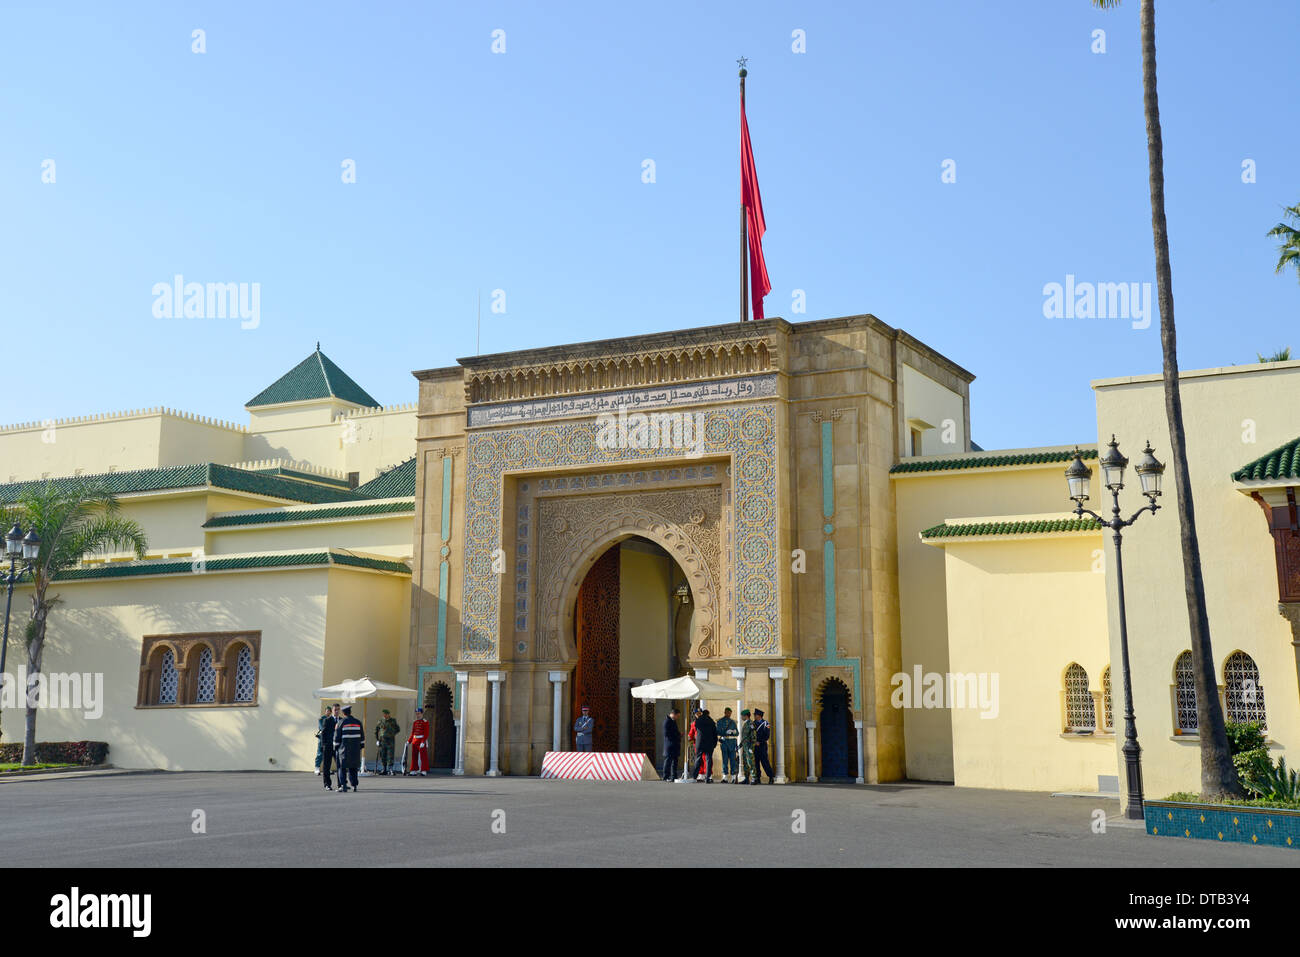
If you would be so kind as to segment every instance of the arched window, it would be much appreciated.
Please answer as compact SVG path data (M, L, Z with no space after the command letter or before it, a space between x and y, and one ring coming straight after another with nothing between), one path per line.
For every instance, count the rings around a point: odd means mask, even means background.
M214 703L216 694L216 672L213 666L213 657L211 648L205 645L200 649L194 699L194 703Z
M243 703L255 701L257 679L256 669L253 664L251 650L245 645L239 648L236 667L234 701Z
M1197 702L1191 651L1185 651L1176 659L1175 670L1176 731L1185 734L1196 734L1198 729Z
M1110 730L1114 728L1112 703L1111 674L1111 668L1108 666L1103 670L1102 681L1104 725L1106 730Z
M1085 669L1077 663L1073 663L1065 670L1066 728L1067 732L1093 731L1096 727L1095 704L1088 682L1088 677Z
M1257 665L1248 654L1238 651L1230 655L1224 665L1225 707L1227 720L1237 722L1257 722L1266 729L1266 720L1263 689Z
M173 652L169 649L164 651L162 657L157 705L176 704L177 696L179 675L175 666L175 657Z

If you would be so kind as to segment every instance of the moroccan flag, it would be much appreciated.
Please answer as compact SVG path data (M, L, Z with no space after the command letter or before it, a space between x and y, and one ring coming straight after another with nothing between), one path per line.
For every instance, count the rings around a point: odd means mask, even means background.
M741 202L747 213L747 239L753 320L758 321L764 318L763 297L772 290L762 248L762 238L765 232L765 224L759 187L745 111L744 99L742 95L741 108Z

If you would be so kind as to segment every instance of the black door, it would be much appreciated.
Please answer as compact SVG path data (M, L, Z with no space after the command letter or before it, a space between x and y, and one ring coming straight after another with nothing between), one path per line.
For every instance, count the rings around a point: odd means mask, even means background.
M822 708L819 721L821 736L822 764L820 777L824 779L850 778L850 764L856 765L856 754L850 755L850 742L852 726L846 688L837 682L831 682L822 694Z

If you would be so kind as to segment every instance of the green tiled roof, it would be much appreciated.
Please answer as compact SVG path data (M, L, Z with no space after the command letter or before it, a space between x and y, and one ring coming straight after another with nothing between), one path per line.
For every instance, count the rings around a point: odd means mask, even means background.
M214 517L201 526L206 529L241 526L309 521L324 519L347 518L393 513L414 512L414 501L351 505L282 511L262 511Z
M1024 453L1006 455L988 455L946 459L902 461L890 469L890 474L930 472L964 469L1058 463L1068 463L1073 459L1074 451L1064 451ZM1098 455L1097 449L1084 449L1081 454L1082 459L1096 459Z
M1282 479L1300 479L1300 436L1290 442L1249 463L1231 475L1234 481Z
M291 402L334 397L365 407L380 407L379 403L325 355L321 353L318 346L316 351L247 403L248 408Z
M364 500L366 496L350 490L330 487L213 463L186 466L126 471L49 479L56 486L67 488L78 482L101 481L116 495L209 486L232 491L241 491L310 504ZM24 489L42 486L43 480L0 484L0 502L14 502Z
M1107 527L1094 519L1088 518L1080 519L1076 518L1017 522L1004 522L957 524L941 524L925 530L920 534L923 539L954 538L960 537L1096 531Z
M416 460L414 456L405 462L388 470L374 479L359 486L357 492L371 498L386 498L411 497L415 496L416 476Z
M259 474L275 476L334 487L346 490L350 488L347 480L289 468L279 467L252 470Z
M410 574L410 568L405 562L352 555L344 552L330 550L291 554L244 556L224 558L207 557L204 562L204 572L210 572L260 568L277 568L319 565L339 565ZM122 562L67 570L57 576L56 581L62 582L83 580L110 579L149 575L196 574L193 559Z

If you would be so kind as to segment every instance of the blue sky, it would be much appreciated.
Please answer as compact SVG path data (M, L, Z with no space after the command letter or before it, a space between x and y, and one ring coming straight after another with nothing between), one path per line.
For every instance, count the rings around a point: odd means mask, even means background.
M768 314L797 321L869 312L923 340L971 371L973 438L987 448L1070 442L1096 435L1090 379L1160 370L1158 323L1137 331L1127 319L1045 319L1043 288L1049 282L1154 282L1136 0L1103 14L1086 0L875 3L194 3L0 2L0 320L8 333L0 423L163 405L242 422L244 402L322 343L322 349L386 405L415 400L413 371L475 353L475 293L483 293L483 353L729 322L737 317L737 55L749 56L748 112L767 219ZM1158 5L1157 42L1180 364L1187 369L1254 362L1256 353L1299 344L1300 282L1272 273L1277 253L1265 233L1300 196L1300 130L1292 105L1300 3L1186 0ZM180 273L187 281L260 283L260 320L155 318L153 286ZM505 314L488 309L494 289L505 290ZM805 290L807 313L792 313L794 289ZM355 160L356 183L342 183L341 163ZM807 53L792 52L792 31L805 31ZM193 30L205 30L206 53L192 53ZM956 182L941 182L943 160L955 160ZM642 183L643 160L655 160L655 183ZM1244 160L1254 160L1257 182L1242 183ZM55 183L41 182L44 160L54 159ZM496 29L505 30L505 54L491 52ZM1107 52L1090 51L1100 27Z

